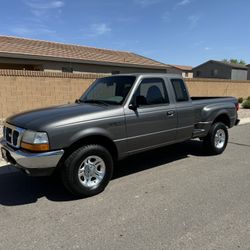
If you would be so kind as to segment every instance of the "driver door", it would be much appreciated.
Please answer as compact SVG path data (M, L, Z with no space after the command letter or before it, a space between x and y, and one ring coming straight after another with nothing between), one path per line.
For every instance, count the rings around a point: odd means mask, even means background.
M152 148L168 144L176 140L177 115L176 115L175 106L169 102L168 94L164 79L162 78L143 78L133 96L136 101L138 106L136 110L132 110L126 107L125 115L127 134L127 142L128 154L130 154Z

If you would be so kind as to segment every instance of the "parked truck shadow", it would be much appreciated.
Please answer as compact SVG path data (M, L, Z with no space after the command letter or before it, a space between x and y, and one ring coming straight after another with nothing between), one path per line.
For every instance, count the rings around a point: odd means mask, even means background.
M76 199L76 198L69 194L65 189L59 180L46 177L30 177L19 171L17 172L11 172L5 171L8 173L0 174L0 204L7 206L14 206L26 204L35 203L39 198L44 197L52 201L68 201ZM200 141L189 141L184 143L153 150L146 153L137 154L136 156L132 156L117 163L114 173L113 179L121 178L134 173L147 170L149 169L185 158L189 157L189 155L202 156L207 156L203 149Z
M131 156L128 158L119 162L119 167L116 167L115 169L113 178L115 179L138 172L142 171L159 166L185 158L189 157L189 155L198 156L209 156L205 151L202 146L202 142L197 140L190 140L190 141L156 149L142 153Z

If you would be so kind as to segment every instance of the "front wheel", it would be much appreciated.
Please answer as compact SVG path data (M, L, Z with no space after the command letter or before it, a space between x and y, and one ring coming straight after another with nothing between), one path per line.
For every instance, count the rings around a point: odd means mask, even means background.
M64 185L72 194L83 197L93 196L103 191L109 182L112 176L113 172L113 160L108 150L101 146L92 144L94 145L87 145L80 148L73 152L65 161L62 168L62 181Z
M212 125L208 134L204 139L203 142L206 149L209 153L214 154L221 154L225 149L227 145L228 141L228 132L227 128L225 124L220 122L217 122Z

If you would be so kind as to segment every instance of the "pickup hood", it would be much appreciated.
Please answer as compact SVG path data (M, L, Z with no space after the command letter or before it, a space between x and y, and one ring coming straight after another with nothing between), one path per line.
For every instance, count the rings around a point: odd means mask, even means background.
M118 108L115 106L105 106L94 104L74 103L76 104L70 104L40 109L25 112L9 117L6 121L11 124L22 128L37 131L47 131L52 127L68 125L95 119L113 116L115 114L111 111Z

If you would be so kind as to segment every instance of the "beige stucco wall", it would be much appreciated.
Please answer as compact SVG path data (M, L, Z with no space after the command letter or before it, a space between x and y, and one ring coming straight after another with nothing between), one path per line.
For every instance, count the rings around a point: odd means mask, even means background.
M193 96L231 96L247 98L250 94L250 81L245 81L225 80L217 79L197 78L194 78L190 79L185 79L186 82L188 86L190 94Z
M74 102L75 99L79 98L89 85L97 78L103 76L98 74L88 74L50 73L26 71L12 71L0 70L0 119L4 118L22 111L59 104L65 104L69 102Z
M11 70L0 70L0 119L2 119L22 111L53 105L62 104L72 102L82 94L90 84L97 78L103 76L99 74L81 74L59 73L40 72ZM227 96L246 97L250 96L250 81L235 81L211 79L201 79L195 78L186 80L191 96Z

